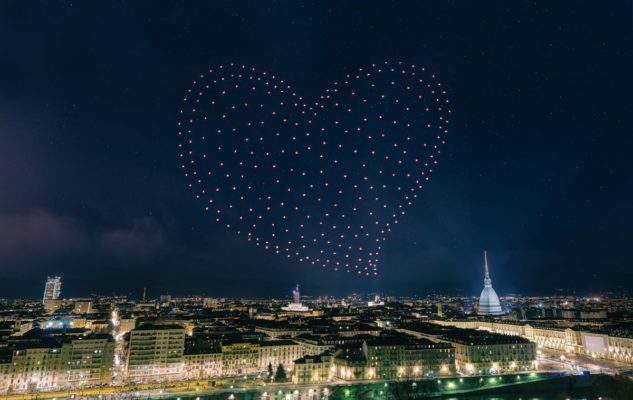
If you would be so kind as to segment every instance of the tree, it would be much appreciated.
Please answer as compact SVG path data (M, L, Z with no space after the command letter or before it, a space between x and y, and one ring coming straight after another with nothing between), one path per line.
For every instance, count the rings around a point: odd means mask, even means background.
M286 371L285 370L282 364L279 364L276 371L275 376L275 381L278 382L283 382L287 381Z
M273 376L273 368L271 363L269 363L267 368L268 372L268 375L271 380Z

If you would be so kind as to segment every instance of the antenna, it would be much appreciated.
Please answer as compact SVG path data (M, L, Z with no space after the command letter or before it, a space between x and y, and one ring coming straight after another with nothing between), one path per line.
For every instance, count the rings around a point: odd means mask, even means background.
M484 284L487 288L487 286L491 286L491 279L489 273L489 269L487 259L487 252L488 251L484 250L484 259L485 275Z

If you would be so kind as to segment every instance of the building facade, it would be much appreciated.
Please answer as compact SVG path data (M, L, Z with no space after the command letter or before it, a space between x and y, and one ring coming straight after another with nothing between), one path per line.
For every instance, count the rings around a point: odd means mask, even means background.
M0 393L24 393L40 391L60 390L110 384L112 380L112 371L115 343L111 337L96 335L81 336L45 337L38 339L23 341L12 344L0 352Z
M85 300L87 301L75 301L73 311L74 314L89 314L93 312L93 302L89 300Z
M455 363L458 372L472 375L481 374L532 370L536 368L536 345L526 339L515 336L509 336L467 329L456 329L445 334L439 339L451 343L455 348Z
M260 371L266 371L271 364L275 371L277 367L280 363L288 373L294 370L294 361L304 356L306 353L305 349L299 344L291 340L277 340L273 341L265 341L260 343Z
M505 322L466 320L431 320L432 323L466 329L486 330L491 332L519 336L545 348L561 350L575 354L583 355L629 363L633 363L633 335L630 331L616 332L611 334L597 333L569 328L559 328L548 326L541 326L534 324L512 324ZM598 345L602 341L603 345ZM596 335L598 338L593 339Z
M360 348L354 347L349 347L337 350L334 355L333 364L334 377L345 380L400 379L413 379L432 376L451 376L455 374L455 351L451 345L444 343L438 343L423 339L416 339L401 336L392 338L378 338L374 340L364 342Z
M0 390L4 393L22 393L46 390L50 390L58 387L60 349L57 345L48 345L44 343L37 343L25 347L20 346L15 349L9 349L0 362Z
M333 362L332 364L333 358L332 353L328 352L324 352L323 354L317 355L307 355L294 361L294 367L293 382L298 384L309 383L318 383L329 382L334 375Z
M258 342L242 341L231 343L222 343L221 347L222 361L222 375L227 376L240 376L256 374L261 371L260 364L260 346Z
M60 296L61 292L61 277L57 276L51 277L49 276L46 282L43 297L43 304L45 305L48 300L58 300Z
M103 385L110 384L112 379L112 370L114 357L115 343L111 336L107 335L96 335L87 337L80 337L62 345L60 353L60 372L58 382L59 387L68 388Z
M185 336L185 329L178 325L148 325L139 326L130 332L126 366L127 380L133 382L167 381L180 378L182 373Z
M183 362L182 379L201 379L222 376L222 353L192 353L183 355Z

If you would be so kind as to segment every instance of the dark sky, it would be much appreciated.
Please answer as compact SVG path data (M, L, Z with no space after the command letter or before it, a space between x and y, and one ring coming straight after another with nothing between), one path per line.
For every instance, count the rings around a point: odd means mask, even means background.
M598 2L417 1L407 2L196 1L68 2L2 1L0 11L0 297L39 296L47 274L62 274L64 296L120 293L138 296L146 285L151 296L163 293L242 296L286 294L297 280L308 295L345 294L355 291L382 291L397 294L423 294L434 289L473 295L482 287L482 251L488 249L493 282L499 293L552 293L556 288L584 293L627 289L633 286L632 216L633 38L630 2L612 2L608 8ZM186 182L179 168L177 126L184 93L196 76L214 66L232 61L280 75L306 98L316 99L331 83L360 68L389 59L424 66L440 78L453 105L451 128L436 171L421 197L384 242L378 277L367 278L326 270L268 253L217 225L186 188Z

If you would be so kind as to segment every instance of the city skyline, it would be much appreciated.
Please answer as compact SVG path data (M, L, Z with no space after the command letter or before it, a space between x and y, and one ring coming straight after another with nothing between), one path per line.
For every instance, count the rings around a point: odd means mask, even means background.
M633 41L630 3L515 1L161 0L77 1L67 0L0 0L0 396L6 400L329 400L502 399L632 400L633 392L633 255L631 248Z
M628 203L631 174L626 133L633 129L624 95L633 89L628 72L633 67L632 38L621 13L589 4L576 5L571 16L567 5L463 6L399 3L386 9L369 3L359 19L353 4L288 5L198 4L189 8L166 4L114 5L106 10L98 5L34 2L4 2L2 17L2 42L7 56L1 59L0 96L3 145L0 149L0 185L5 189L0 199L0 293L7 298L41 296L41 280L51 274L63 275L68 296L110 292L137 293L145 286L156 292L258 295L272 291L278 293L298 281L308 283L311 291L410 293L438 290L474 295L481 290L480 253L488 249L498 293L623 292L633 285L627 232L633 219ZM384 60L419 67L437 76L451 102L450 126L430 180L381 246L378 276L363 278L323 270L258 248L210 218L188 188L180 167L177 132L186 91L200 74L219 65L249 65L285 80L305 99L316 99L334 82ZM381 130L382 124L372 122L367 130ZM98 15L103 24L88 23ZM372 83L391 83L378 77Z
M496 312L482 295L481 299L437 296L424 299L351 296L343 299L302 297L297 283L285 299L239 299L204 297L181 298L165 295L155 298L132 299L123 297L57 298L64 278L57 276L46 279L45 300L0 302L3 319L0 331L0 393L10 399L22 398L26 395L56 399L63 393L122 398L176 398L189 395L246 400L253 397L273 400L355 398L354 393L374 392L371 397L384 400L418 398L425 393L455 396L495 395L515 389L524 396L531 391L571 399L604 398L628 400L632 388L630 378L633 362L633 332L630 318L633 307L631 298L525 297L504 298L503 312ZM490 273L484 273L484 289L491 289ZM489 264L484 256L484 271Z
M80 299L111 297L128 298L132 300L156 300L165 296L182 299L195 299L203 297L215 297L235 300L262 299L287 300L296 303L297 290L299 286L306 287L311 291L307 295L303 294L311 302L321 299L334 299L359 298L371 300L377 297L382 300L389 298L399 301L403 298L410 299L424 299L444 297L462 298L480 302L483 294L481 289L482 285L485 291L489 287L485 272L480 288L470 293L465 293L458 288L447 290L431 290L404 292L377 290L329 291L319 289L308 282L307 285L298 282L293 289L283 288L279 290L275 289L267 289L255 295L241 294L236 294L234 289L223 291L174 292L167 287L152 287L144 286L129 292L125 292L115 288L101 292L90 292L84 291L80 288L71 288L69 295L61 290L61 285L64 280L62 276L49 276L43 281L44 287L44 301L40 294L39 301L44 305L47 299L65 301ZM530 293L510 292L497 295L503 308L503 299L513 299L517 297L550 298L560 298L573 297L586 299L605 298L630 298L630 294L626 289L620 292L612 291L581 291L571 290L567 291L559 289L550 292ZM37 292L38 288L28 288L22 287L21 296L10 297L4 296L5 300L38 300L26 293Z

